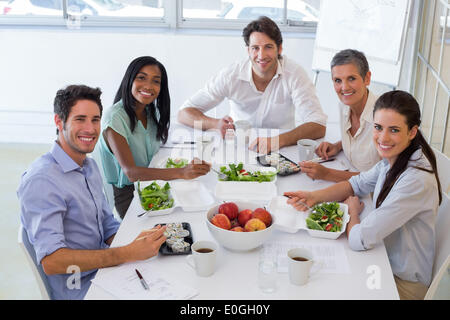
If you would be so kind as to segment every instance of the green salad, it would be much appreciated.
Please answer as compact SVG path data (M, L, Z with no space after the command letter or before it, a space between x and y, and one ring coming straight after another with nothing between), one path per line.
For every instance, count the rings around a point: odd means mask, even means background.
M189 161L187 159L179 158L174 159L170 158L168 158L165 167L168 168L182 168L188 165Z
M229 164L229 170L226 166L222 166L219 171L227 176L227 178L219 180L223 181L247 181L268 182L273 181L277 173L276 171L256 171L252 172L248 171L243 168L243 163L239 163L238 165L233 164Z
M144 210L154 211L167 209L173 207L174 201L169 195L170 186L166 181L165 185L161 188L155 181L143 189L141 191L140 184L139 180L137 184L138 186L138 193L140 198L141 204Z
M316 205L313 207L311 212L306 220L307 227L310 229L323 231L334 232L340 232L342 228L344 211L340 209L340 205L336 202L332 202L328 203L324 203Z

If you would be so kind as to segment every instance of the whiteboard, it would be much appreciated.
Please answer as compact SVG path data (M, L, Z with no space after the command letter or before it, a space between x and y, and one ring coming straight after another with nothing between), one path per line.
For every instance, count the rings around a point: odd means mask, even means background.
M317 71L321 70L330 72L330 64L333 57L338 51L345 49L354 49L364 52L369 63L373 81L396 87L399 81L403 54L404 49L411 2L410 0L321 0L320 17L317 28L315 43L312 69Z

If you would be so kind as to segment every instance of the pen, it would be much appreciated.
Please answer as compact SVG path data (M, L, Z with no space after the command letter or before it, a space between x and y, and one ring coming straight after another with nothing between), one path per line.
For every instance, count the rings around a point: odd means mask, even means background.
M309 161L313 162L322 163L327 162L334 161L335 158L330 158L326 160L319 157L317 158L315 158Z
M196 142L194 141L186 141L182 142L173 142L173 144L196 144Z
M135 270L139 278L141 283L145 290L149 290L149 287L145 280L142 276L140 272L136 269Z

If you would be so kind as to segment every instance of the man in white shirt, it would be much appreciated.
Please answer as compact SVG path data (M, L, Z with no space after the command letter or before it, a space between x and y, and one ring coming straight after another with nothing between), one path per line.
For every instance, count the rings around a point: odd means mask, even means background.
M260 137L250 143L249 148L261 153L267 153L282 147L296 144L297 140L305 138L316 139L325 136L327 116L323 112L315 92L314 86L303 69L291 60L282 55L282 36L277 24L267 17L262 17L257 20L251 22L243 31L244 40L248 49L249 58L233 64L222 71L208 82L206 86L185 102L178 114L178 121L194 128L194 122L201 122L202 130L217 129L224 136L227 129L234 129L234 120L248 120L255 128L272 128L289 130L279 136L264 138ZM225 98L229 98L231 109L231 116L226 116L220 119L208 117L204 113L220 104ZM295 128L295 108L300 110L302 124Z

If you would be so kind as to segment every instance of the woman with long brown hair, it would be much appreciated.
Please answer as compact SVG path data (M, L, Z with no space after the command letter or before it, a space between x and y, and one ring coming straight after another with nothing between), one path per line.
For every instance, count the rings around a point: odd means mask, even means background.
M419 128L421 121L419 104L409 93L401 91L394 91L383 94L377 101L374 108L374 118L373 141L382 160L370 170L327 188L311 192L301 191L284 193L292 198L287 202L299 210L306 210L299 201L305 202L310 206L325 201L343 201L348 205L350 220L347 226L347 234L350 247L358 251L371 249L384 241L401 300L402 299L423 299L430 284L435 250L435 219L438 207L442 199L441 190L434 153L420 132ZM358 197L366 195L374 192L372 211L361 220L359 216L364 206Z

